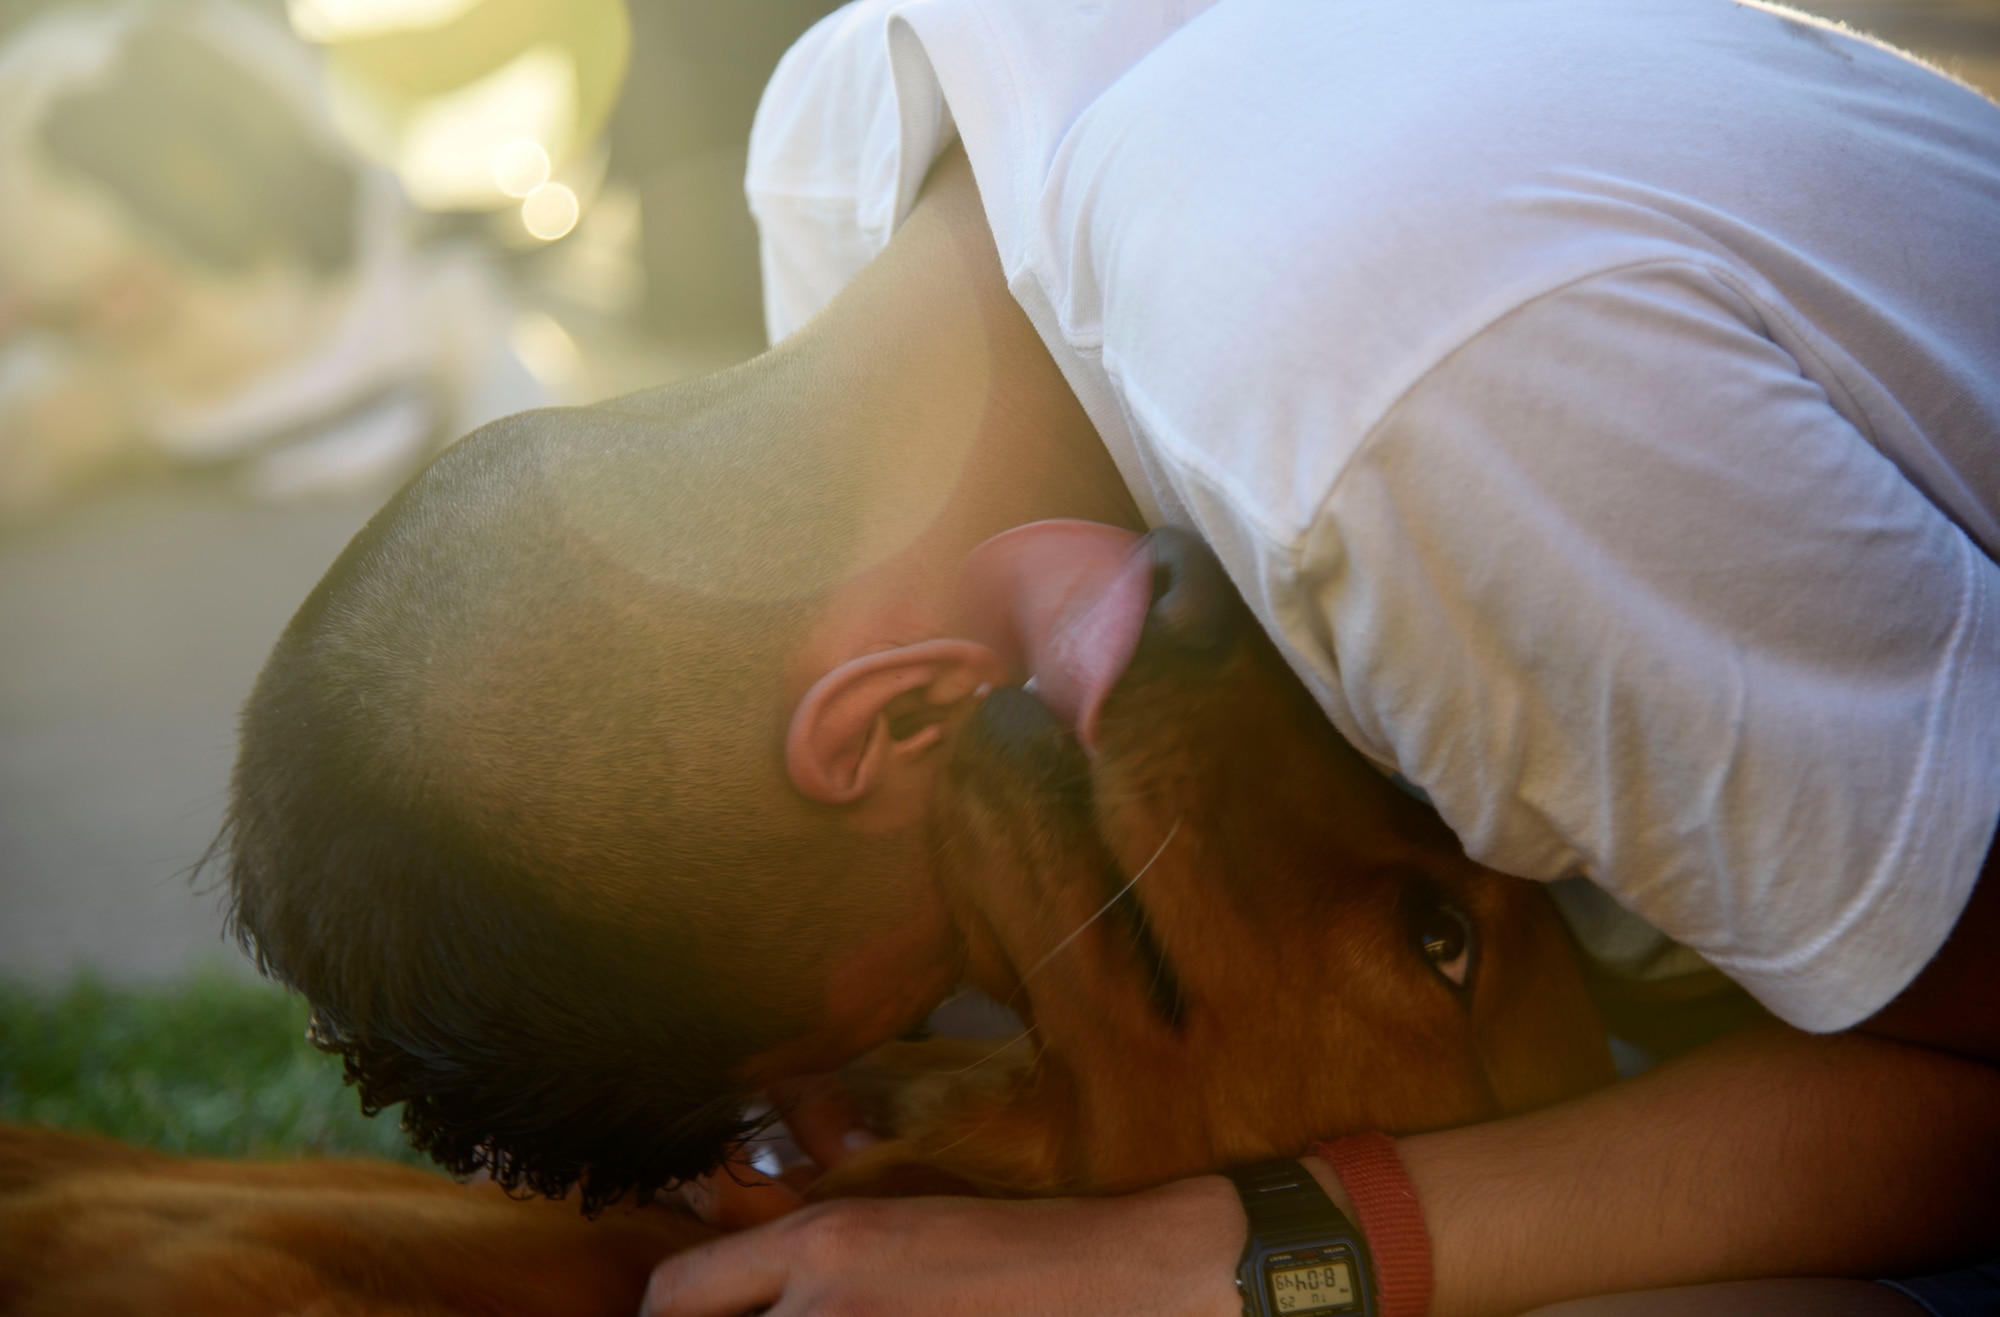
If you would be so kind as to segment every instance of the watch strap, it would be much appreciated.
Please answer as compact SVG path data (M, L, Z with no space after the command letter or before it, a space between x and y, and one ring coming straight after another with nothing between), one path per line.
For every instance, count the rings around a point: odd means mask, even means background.
M1249 1221L1249 1236L1237 1271L1245 1317L1261 1317L1263 1310L1263 1281L1257 1262L1271 1251L1336 1242L1346 1243L1363 1271L1371 1274L1357 1283L1366 1317L1379 1317L1373 1298L1372 1273L1368 1244L1363 1230L1348 1219L1299 1160L1290 1158L1237 1167L1223 1172L1235 1185Z
M1288 1158L1234 1168L1224 1173L1235 1183L1250 1221L1252 1235L1266 1243L1286 1242L1327 1233L1330 1221L1337 1227L1354 1228L1300 1161Z
M1431 1244L1420 1204L1390 1136L1380 1132L1367 1132L1316 1145L1313 1151L1331 1166L1354 1206L1373 1259L1379 1317L1426 1317L1431 1306L1433 1279Z

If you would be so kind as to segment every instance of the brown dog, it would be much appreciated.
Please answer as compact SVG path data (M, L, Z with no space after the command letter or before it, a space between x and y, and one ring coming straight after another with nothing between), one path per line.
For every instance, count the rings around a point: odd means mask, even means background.
M565 1204L515 1201L491 1186L461 1186L414 1169L367 1161L308 1160L263 1164L173 1158L102 1139L0 1126L0 1312L10 1317L270 1317L460 1317L503 1313L531 1317L627 1317L636 1309L651 1267L659 1258L711 1238L715 1232L686 1216L666 1209L611 1210L592 1223Z
M987 1194L1124 1191L1260 1157L1296 1153L1317 1139L1371 1127L1400 1133L1456 1125L1542 1106L1610 1081L1609 1047L1568 936L1541 888L1476 866L1431 811L1374 770L1333 731L1199 541L1167 530L1150 535L1154 597L1135 655L1097 719L1096 753L1088 756L1035 698L998 691L959 743L943 836L953 916L968 941L973 984L1020 1012L1032 1031L999 1076L971 1071L907 1104L914 1132L850 1162L821 1182L823 1197L923 1187L926 1169Z
M1098 718L1091 756L1032 695L998 691L958 743L944 831L950 901L977 987L1014 1007L1030 1027L1020 1044L1000 1052L894 1044L875 1059L895 1095L894 1138L822 1178L820 1196L965 1189L994 1194L1114 1192L1306 1147L1312 1140L1362 1128L1410 1131L1464 1123L1550 1103L1610 1079L1609 1049L1566 934L1540 889L1473 865L1430 811L1371 769L1331 730L1199 543L1159 532L1150 539L1154 597L1135 656ZM711 1235L692 1219L663 1210L619 1211L591 1224L559 1205L519 1203L395 1167L321 1161L267 1166L183 1161L54 1133L0 1132L0 1312L445 1314L632 1312L652 1261Z

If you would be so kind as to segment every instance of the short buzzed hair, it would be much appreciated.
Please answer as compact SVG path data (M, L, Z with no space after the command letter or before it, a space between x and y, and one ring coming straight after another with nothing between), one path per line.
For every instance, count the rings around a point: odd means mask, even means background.
M828 810L782 789L783 673L853 551L857 474L799 412L772 406L741 371L592 408L532 412L492 424L437 459L357 535L286 628L247 703L225 837L234 928L263 970L307 995L321 1045L340 1052L370 1111L402 1101L404 1128L446 1168L557 1196L580 1184L587 1210L709 1170L745 1131L742 1062L817 1022L819 971L855 932L855 892L824 878L864 864Z

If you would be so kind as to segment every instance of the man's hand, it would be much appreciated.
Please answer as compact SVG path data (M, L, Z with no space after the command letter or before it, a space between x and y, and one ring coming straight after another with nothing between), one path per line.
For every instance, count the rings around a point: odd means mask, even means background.
M1236 1317L1242 1307L1232 1279L1248 1228L1233 1187L1221 1176L1206 1176L1126 1198L1008 1202L956 1198L846 1201L819 1205L662 1263L654 1273L641 1317L727 1317L767 1309L776 1317L866 1313L873 1317L945 1317L972 1313L1064 1317L1085 1311L1103 1317Z

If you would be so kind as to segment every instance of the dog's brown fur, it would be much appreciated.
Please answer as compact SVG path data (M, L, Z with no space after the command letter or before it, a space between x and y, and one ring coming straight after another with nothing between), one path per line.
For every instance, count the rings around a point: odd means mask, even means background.
M1087 760L1026 696L1003 693L957 751L943 833L948 900L966 940L972 982L1020 1011L1030 1031L1009 1049L892 1046L874 1059L901 1097L900 1134L822 1179L821 1196L966 1189L1001 1194L1120 1191L1306 1147L1313 1139L1365 1128L1406 1131L1458 1124L1547 1104L1609 1080L1608 1046L1566 935L1540 890L1473 865L1431 812L1390 785L1339 739L1233 596L1228 643L1199 658L1148 642L1105 711L1101 751ZM396 1167L325 1161L270 1165L186 1161L53 1132L0 1131L0 1313L205 1314L622 1314L635 1309L651 1261L710 1236L692 1219L663 1210L617 1211L592 1224L562 1205L521 1203ZM1464 913L1476 948L1464 987L1448 983L1417 946L1411 916L1444 902Z
M1087 761L1024 700L1010 732L967 739L957 757L944 838L950 901L971 945L971 981L1031 1024L1007 1078L970 1073L927 1101L912 1137L879 1147L823 1181L826 1196L924 1186L927 1170L991 1194L1121 1191L1306 1147L1315 1139L1373 1127L1399 1133L1455 1125L1543 1106L1610 1080L1609 1047L1567 934L1541 888L1474 865L1434 814L1368 765L1335 732L1232 592L1218 605L1237 614L1224 654L1192 660L1164 645L1145 644L1105 710L1101 750ZM1420 955L1408 921L1412 897L1451 903L1470 921L1477 951L1466 988L1456 990ZM1132 890L1093 920L1119 886Z
M661 1257L711 1238L714 1232L690 1217L663 1209L611 1210L592 1223L563 1203L513 1201L493 1186L463 1186L413 1169L359 1160L307 1160L263 1164L174 1158L102 1139L0 1126L0 1312L12 1317L270 1317L279 1313L304 1317L627 1317L636 1310L652 1265Z

